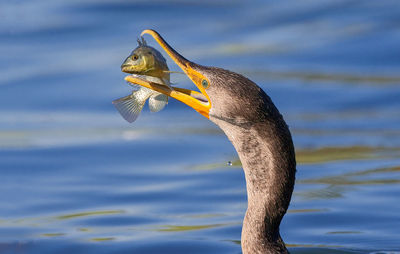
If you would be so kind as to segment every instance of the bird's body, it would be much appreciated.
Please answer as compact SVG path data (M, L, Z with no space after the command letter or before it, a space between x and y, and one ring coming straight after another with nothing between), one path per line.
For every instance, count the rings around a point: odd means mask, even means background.
M185 59L169 46L159 34L152 30L145 30L142 34L147 33L153 36L156 40L197 86L201 92L172 87L171 91L155 84L134 78L126 77L127 81L147 87L170 96L187 104L221 128L234 146L239 156L245 175L248 200L248 206L243 223L241 245L244 254L288 253L279 231L279 225L289 205L294 186L296 165L294 148L290 132L282 116L269 97L262 89L253 82L240 74L218 68L201 66Z

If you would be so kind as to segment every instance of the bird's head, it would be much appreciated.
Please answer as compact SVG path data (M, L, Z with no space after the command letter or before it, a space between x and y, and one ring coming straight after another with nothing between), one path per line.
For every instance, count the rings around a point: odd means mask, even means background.
M186 59L177 52L154 30L143 30L142 35L147 34L151 35L160 45L172 59L184 72L189 77L199 90L197 91L175 87L170 88L154 83L140 79L140 77L131 76L127 76L125 80L151 89L176 99L188 105L207 118L215 122L220 121L239 123L253 122L265 118L265 113L268 113L265 102L270 100L268 96L253 82L241 75L227 70L213 67L207 67L196 64ZM259 107L263 107L262 111Z

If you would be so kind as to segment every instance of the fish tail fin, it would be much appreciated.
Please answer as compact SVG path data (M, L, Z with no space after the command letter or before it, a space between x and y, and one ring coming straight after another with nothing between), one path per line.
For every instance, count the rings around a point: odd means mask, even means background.
M158 94L150 97L149 102L149 107L151 112L157 112L161 110L165 107L168 102L168 96L167 96L163 94Z
M126 96L113 101L112 103L119 112L124 119L130 123L134 122L137 119L141 112L145 103L145 100L141 100L137 98L132 94L132 95Z

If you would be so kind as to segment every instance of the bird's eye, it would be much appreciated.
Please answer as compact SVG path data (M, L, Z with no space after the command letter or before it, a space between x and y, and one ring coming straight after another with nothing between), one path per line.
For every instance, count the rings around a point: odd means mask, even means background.
M207 80L203 79L202 81L202 85L205 89L208 88L209 84Z
M132 56L133 61L134 60L138 60L139 57L135 54Z

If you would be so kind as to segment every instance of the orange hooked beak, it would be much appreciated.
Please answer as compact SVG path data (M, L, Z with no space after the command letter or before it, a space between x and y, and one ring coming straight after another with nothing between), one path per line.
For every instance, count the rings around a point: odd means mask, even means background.
M178 53L154 30L144 30L141 35L147 34L151 35L172 59L194 83L201 92L175 87L169 87L141 79L139 77L131 76L125 77L125 80L131 83L137 84L169 96L182 102L188 105L207 118L209 118L209 112L211 107L211 103L209 97L206 92L205 83L208 87L209 82L202 74L192 68L193 63L186 59Z

